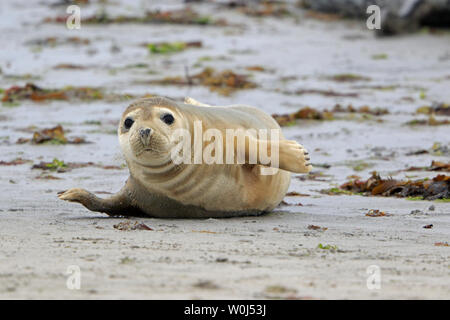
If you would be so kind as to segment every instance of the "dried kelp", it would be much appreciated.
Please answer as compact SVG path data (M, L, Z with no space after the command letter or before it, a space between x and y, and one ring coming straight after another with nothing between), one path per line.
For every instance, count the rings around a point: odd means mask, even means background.
M103 94L99 89L86 87L74 87L68 86L62 89L44 89L32 83L28 83L24 86L13 86L5 91L1 102L15 102L25 100L31 100L37 102L49 100L67 100L71 99L90 100L103 99Z
M267 2L256 5L251 5L251 4L243 6L238 10L246 15L254 17L283 17L291 15L291 13L287 7L284 3L278 3L274 2L274 3Z
M285 126L294 124L297 119L324 120L331 120L335 119L334 113L353 113L368 114L377 116L384 115L389 113L387 109L375 108L373 109L368 106L363 106L359 108L356 108L351 105L349 105L345 108L338 104L336 104L333 109L329 112L326 108L324 111L320 111L313 108L307 107L302 108L297 111L293 113L280 115L278 114L272 114L272 116L281 126Z
M92 42L90 40L86 38L74 37L69 37L65 38L61 37L46 37L48 38L38 39L32 40L27 42L26 44L31 45L47 47L54 47L62 45L88 45Z
M417 109L416 113L426 114L431 115L431 114L444 116L450 116L450 104L442 103L434 103L430 106L423 106Z
M365 81L369 81L370 79L370 78L363 76L355 74L336 74L338 75L334 75L327 78L330 80L331 80L339 82L348 82Z
M450 172L450 163L445 163L433 160L430 166L428 167L410 167L402 171L441 171Z
M32 169L39 169L43 170L54 171L61 173L69 171L73 169L83 168L88 167L95 167L104 169L109 170L119 170L123 167L108 165L104 165L98 164L91 162L69 162L67 163L61 160L55 158L50 162L46 162L42 161L39 163L32 166Z
M358 108L353 107L351 104L346 107L341 106L340 104L336 104L332 110L333 113L357 113L368 114L377 116L389 114L388 110L384 108L370 108L369 106L365 105Z
M62 126L58 124L58 126L52 128L48 128L37 131L34 132L32 138L19 138L17 142L18 144L22 144L30 142L33 144L80 144L89 143L85 139L80 137L66 138L64 130Z
M278 114L272 114L272 117L278 122L280 126L285 126L294 124L297 119L323 120L332 120L333 116L332 112L324 111L319 111L315 109L308 107L304 107L293 113L280 115Z
M94 101L102 99L110 101L126 101L139 97L131 94L121 94L107 93L103 90L99 88L87 87L80 87L66 86L60 89L44 89L32 83L28 83L24 86L13 86L3 91L3 96L1 100L4 104L12 104L16 105L21 101L30 100L34 102L42 102L56 100L71 101L75 101L79 100L84 101ZM152 96L152 94L146 94L144 97Z
M406 123L406 125L414 126L419 125L437 126L442 125L448 125L450 124L450 120L446 119L441 120L434 118L436 117L432 114L431 114L428 119L414 119Z
M13 166L25 164L31 161L32 160L28 160L20 158L17 158L11 161L0 161L0 166Z
M160 10L148 11L142 16L127 16L121 15L112 17L105 12L83 18L80 23L87 24L123 24L127 23L146 24L169 24L192 25L203 25L226 26L227 22L223 19L214 19L209 16L201 15L195 11L189 8L178 10L161 11ZM49 17L45 19L44 22L49 23L65 23L67 19L67 16L61 16L54 18Z
M183 51L189 48L201 48L202 46L202 42L200 41L183 42L177 41L179 42L167 42L149 43L145 44L149 50L150 53L155 54L167 54L179 52Z
M184 77L169 77L158 80L152 80L150 84L169 85L200 85L209 87L211 91L215 91L223 95L228 95L237 90L255 88L256 84L248 80L246 75L237 74L230 70L227 70L219 72L211 68L206 68L199 73L192 76L187 75Z
M444 175L438 175L431 179L407 180L398 180L390 178L383 179L375 172L373 172L371 177L365 181L362 181L358 179L347 182L340 186L340 189L346 191L353 193L358 193L366 195L379 196L415 197L421 197L425 200L447 199L450 198L450 176Z
M140 223L136 221L133 223L130 221L124 221L126 222L121 222L112 226L117 230L126 231L143 230L152 231L153 229L149 227L145 224L141 222L142 223Z

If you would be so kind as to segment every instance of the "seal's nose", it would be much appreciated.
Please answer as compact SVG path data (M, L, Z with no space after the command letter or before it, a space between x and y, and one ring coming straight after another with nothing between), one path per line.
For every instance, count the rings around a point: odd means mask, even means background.
M150 136L151 130L152 129L148 128L146 129L140 129L140 134L142 138L146 138L146 137Z
M139 132L142 143L147 146L148 145L150 140L151 130L150 128L145 128L147 129L140 129L140 131Z

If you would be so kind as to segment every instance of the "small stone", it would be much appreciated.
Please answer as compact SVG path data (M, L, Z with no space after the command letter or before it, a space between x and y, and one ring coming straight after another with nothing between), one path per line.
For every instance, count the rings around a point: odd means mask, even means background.
M430 211L434 211L435 210L435 206L433 205L431 205L428 210Z

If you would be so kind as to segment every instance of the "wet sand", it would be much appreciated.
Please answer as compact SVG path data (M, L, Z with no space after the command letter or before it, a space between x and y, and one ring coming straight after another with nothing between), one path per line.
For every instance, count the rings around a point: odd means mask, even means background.
M358 114L331 121L300 121L295 125L283 128L286 137L297 140L309 150L313 164L328 164L330 168L314 167L319 178L302 181L294 174L290 190L309 196L285 197L287 204L263 217L195 220L131 219L144 223L154 230L120 231L113 226L126 220L93 213L78 205L57 200L56 192L73 187L81 187L105 197L121 188L128 176L127 169L107 169L91 166L60 173L31 169L32 165L57 158L66 162L91 162L101 165L124 166L116 135L116 124L128 101L21 101L19 106L0 106L0 161L10 161L20 157L31 161L21 165L0 167L0 298L89 299L109 298L242 299L268 298L323 299L450 299L450 247L434 245L450 241L450 206L449 202L415 201L398 198L322 194L318 191L341 185L352 174L367 180L372 170L397 179L435 177L437 172L400 170L413 166L426 167L434 160L448 162L449 154L437 155L430 151L435 143L450 147L449 126L407 126L405 122L428 117L415 114L416 108L436 102L450 103L450 34L446 31L378 39L359 21L324 22L305 17L303 10L296 10L294 17L272 18L251 18L234 10L218 9L213 5L194 5L195 10L227 19L233 26L120 25L96 26L82 25L81 30L67 30L63 24L43 24L42 19L65 14L65 7L51 7L45 1L30 8L24 0L0 6L3 50L0 50L1 89L32 82L44 88L61 88L68 85L98 87L110 93L155 94L181 99L189 95L202 102L221 105L244 103L258 107L271 114L293 112L304 106L330 111L335 104L386 108L390 114L363 118ZM142 82L185 74L186 65L192 75L208 67L248 74L259 87L223 96L202 86L165 86L149 85ZM48 128L62 124L68 137L80 136L92 143L79 145L46 145L16 144L17 139L32 136L27 127ZM151 55L141 42L202 41L203 47L169 55ZM85 37L91 42L85 45L64 44L53 46L29 44L32 40L50 38ZM68 290L66 269L72 265L80 266L81 290ZM367 268L373 265L380 267L381 287L370 291L367 285ZM316 89L357 94L351 97L337 97L312 94L289 94L300 89ZM111 13L137 14L142 11L137 1L124 6L106 5ZM356 74L369 79L349 82L332 81L330 77L340 74ZM53 69L57 64L85 65L83 70ZM379 209L392 215L381 217L365 216L369 209ZM82 15L99 10L96 4L82 9ZM166 9L178 8L180 2L166 1ZM264 72L248 71L248 66L263 66ZM35 179L48 173L60 180ZM413 156L405 155L422 149L431 152ZM308 229L310 225L325 227L325 231ZM432 229L422 228L433 223Z

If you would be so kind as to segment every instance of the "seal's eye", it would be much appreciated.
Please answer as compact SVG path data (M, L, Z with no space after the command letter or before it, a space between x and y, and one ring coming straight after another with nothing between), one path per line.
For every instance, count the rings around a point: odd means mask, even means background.
M130 129L134 122L134 120L130 118L126 118L124 122L124 126L126 129Z
M162 121L169 125L171 125L174 121L175 120L173 116L174 115L168 114L164 114L161 118Z

